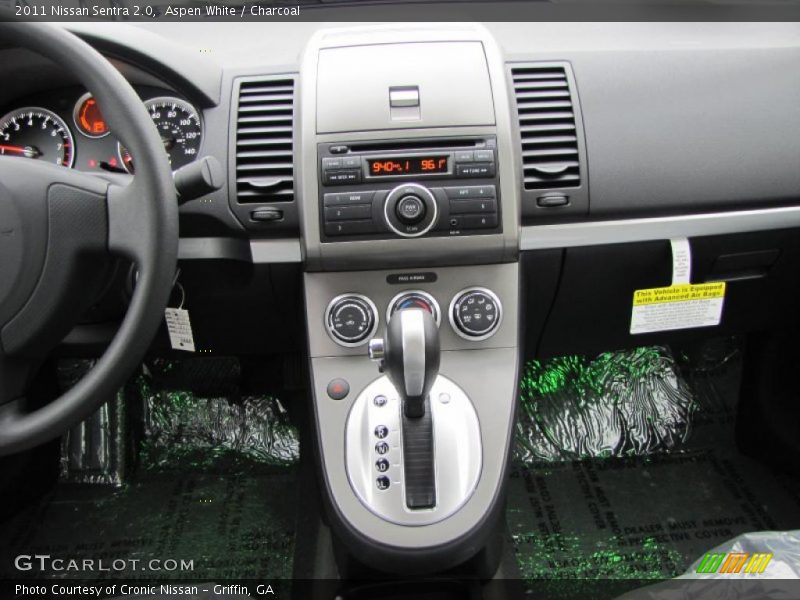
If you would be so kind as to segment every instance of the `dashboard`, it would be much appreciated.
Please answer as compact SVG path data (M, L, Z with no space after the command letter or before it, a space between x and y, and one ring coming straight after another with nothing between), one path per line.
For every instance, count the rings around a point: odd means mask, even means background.
M122 142L109 129L102 116L102 109L90 93L80 88L65 88L37 94L16 100L12 106L5 107L0 122L0 155L11 155L42 160L86 172L101 171L133 174L135 170L134 160ZM136 91L140 96L160 134L174 171L198 158L201 149L203 128L200 112L185 99L176 97L168 90L137 85Z
M791 314L800 261L800 78L788 76L800 66L800 24L670 23L578 24L505 23L75 24L67 26L112 60L136 89L156 126L175 171L207 157L223 166L225 182L181 205L178 304L191 312L198 351L216 354L294 354L305 360L329 515L336 534L358 558L378 569L396 560L422 567L432 556L445 571L482 544L501 504L513 433L520 367L524 359L687 340L780 327L782 315ZM0 88L0 152L86 171L135 172L136 160L103 121L101 105L39 58L0 49L0 79L19 82L12 90ZM671 285L676 247L688 248L689 283L725 282L724 310L714 324L635 331L631 321L633 292ZM369 359L383 360L396 334L418 350L408 366L425 372L427 352L436 353L434 418L423 439L424 468L402 456L415 440L400 436L399 397ZM388 327L398 312L418 315L399 327ZM461 423L469 439L458 452L456 423ZM129 289L137 280L129 266L120 278Z
M501 263L518 260L531 264L540 294L536 311L557 319L550 338L555 349L560 330L584 323L577 308L587 274L613 280L619 271L635 272L632 257L643 252L650 264L642 273L662 273L665 240L681 236L700 241L729 236L737 243L708 251L706 274L710 278L738 252L741 236L776 238L776 231L800 226L800 103L800 80L786 76L800 62L800 28L795 23L505 23L459 24L191 23L72 23L64 25L101 51L133 85L158 125L175 169L202 156L217 159L227 176L222 188L180 206L182 273L197 275L189 301L202 303L220 324L210 335L216 348L237 347L243 336L230 334L241 306L278 305L289 312L298 292L287 293L292 268L311 272L393 268L425 273L429 267ZM129 166L123 142L103 129L102 108L87 102L86 90L35 54L0 47L0 79L16 83L0 88L0 152L45 156L80 170L121 171ZM597 297L620 314L618 321L596 325L598 344L631 343L620 302L637 284L627 276L619 294ZM277 311L263 311L253 346L263 348L288 321ZM254 283L252 269L283 267L281 282ZM208 289L209 273L222 278L228 298ZM534 337L543 335L545 316L530 319ZM614 246L630 246L620 263ZM50 116L47 123L27 115L33 111ZM297 339L287 331L274 345ZM776 249L764 240L765 257ZM24 137L34 133L49 144ZM792 254L780 243L781 256Z

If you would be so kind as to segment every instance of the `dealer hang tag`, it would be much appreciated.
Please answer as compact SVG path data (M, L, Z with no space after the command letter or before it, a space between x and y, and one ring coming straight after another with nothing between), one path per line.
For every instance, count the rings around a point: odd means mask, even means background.
M195 352L195 346L192 328L188 310L181 308L173 308L167 307L165 310L165 317L171 345L174 350L179 350Z
M691 280L691 248L688 238L678 238L670 240L672 255L672 285L690 284Z
M665 287L634 290L630 329L631 335L703 327L715 326L720 323L723 309L726 286L725 282L715 282L700 284L691 284L691 248L688 238L670 239L672 254L672 285Z

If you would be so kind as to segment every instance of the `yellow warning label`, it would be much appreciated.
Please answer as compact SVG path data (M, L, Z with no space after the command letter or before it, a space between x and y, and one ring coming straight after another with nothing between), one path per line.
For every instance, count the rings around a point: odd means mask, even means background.
M724 298L726 286L726 282L714 282L701 284L683 284L666 287L638 290L634 291L633 306L640 306L676 302L683 302L697 300L706 300L720 298Z

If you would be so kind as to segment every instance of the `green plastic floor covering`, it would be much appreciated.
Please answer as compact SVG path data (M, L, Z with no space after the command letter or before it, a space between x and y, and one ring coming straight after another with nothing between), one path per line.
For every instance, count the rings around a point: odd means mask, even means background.
M697 558L714 546L747 531L784 530L800 528L800 482L785 475L773 472L736 451L732 435L740 369L737 361L711 373L692 372L686 376L693 392L691 435L672 451L640 456L598 458L568 461L518 462L512 476L507 517L520 570L533 598L612 598L624 590L637 587L645 580L670 578L680 574Z

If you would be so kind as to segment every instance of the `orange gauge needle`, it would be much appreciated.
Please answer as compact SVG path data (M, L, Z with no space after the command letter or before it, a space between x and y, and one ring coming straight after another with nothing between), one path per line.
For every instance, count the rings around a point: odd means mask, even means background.
M4 154L8 152L23 155L27 157L33 158L39 155L38 151L34 148L29 146L25 147L5 145L0 145L0 153Z

